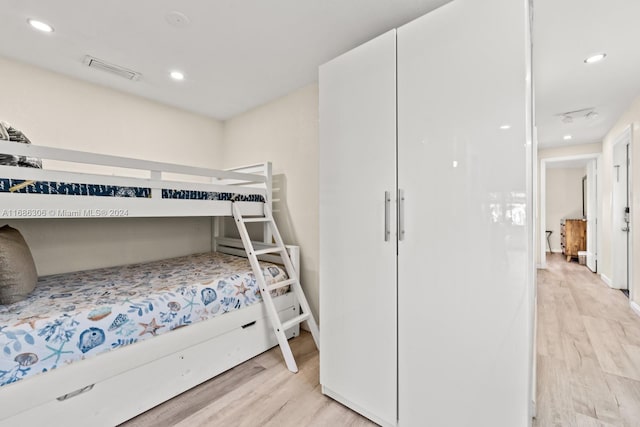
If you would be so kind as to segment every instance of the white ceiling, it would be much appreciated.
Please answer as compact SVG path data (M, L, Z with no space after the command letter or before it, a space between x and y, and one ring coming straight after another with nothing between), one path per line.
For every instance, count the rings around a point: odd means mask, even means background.
M317 66L391 28L407 22L449 1L447 0L110 0L1 0L0 54L65 74L224 120L317 80ZM636 23L640 12L640 0L534 0L534 73L536 88L536 111L540 148L595 142L599 142L640 91L640 26ZM143 78L134 82L88 68L81 63L86 54L141 72ZM563 124L557 114L593 107L600 116L589 121L577 114L572 124ZM25 23L30 16L53 24L55 32L51 34L38 33ZM173 10L189 16L190 24L184 29L169 25L165 16ZM587 66L582 60L596 52L607 52L606 61ZM167 75L172 68L184 71L187 78L181 82L172 81ZM562 140L567 133L574 137L569 141Z
M386 31L414 19L443 4L449 0L101 0L0 0L0 55L20 60L81 79L104 85L217 118L225 119L271 100L317 80L318 65ZM134 82L88 68L81 63L86 54L142 73L142 79ZM169 25L165 15L172 11L183 12L191 21L184 29ZM45 21L56 28L53 34L43 34L32 29L25 23L29 17ZM187 77L183 82L174 82L167 76L171 69L182 69Z
M640 0L534 0L534 73L536 89L536 118L540 148L596 142L600 142L631 103L640 93L640 26L637 21L640 14ZM563 124L557 114L594 107L598 114L597 119L587 120L582 115L569 124ZM583 62L586 57L599 52L606 52L608 56L603 62L589 65ZM567 133L574 137L569 141L562 140Z

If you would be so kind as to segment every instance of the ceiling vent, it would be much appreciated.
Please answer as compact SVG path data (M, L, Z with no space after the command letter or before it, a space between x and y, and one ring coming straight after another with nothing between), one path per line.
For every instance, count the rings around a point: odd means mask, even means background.
M118 76L129 80L136 81L140 79L141 75L140 73L136 72L114 64L109 63L94 57L86 55L83 61L84 64L91 68L104 71Z
M597 119L598 114L592 106L592 108L588 108L556 114L560 119L561 122L565 124L569 124L574 122L574 120L582 118L589 120Z

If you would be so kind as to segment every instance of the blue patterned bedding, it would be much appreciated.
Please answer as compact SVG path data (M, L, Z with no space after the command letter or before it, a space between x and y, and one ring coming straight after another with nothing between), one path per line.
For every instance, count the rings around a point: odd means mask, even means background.
M86 358L160 335L179 328L257 303L262 299L247 259L218 253L206 253L154 262L41 277L33 293L26 300L10 305L0 305L0 386ZM267 283L273 283L286 279L287 275L278 265L261 263ZM286 287L273 292L274 296L288 292Z
M82 196L119 197L151 198L151 188L145 187L130 187L76 183L70 183L50 181L38 181L4 178L0 178L0 192L30 194L48 194ZM162 189L162 199L215 200L222 200L264 202L264 197L259 194L243 194L227 192L215 192L172 189Z

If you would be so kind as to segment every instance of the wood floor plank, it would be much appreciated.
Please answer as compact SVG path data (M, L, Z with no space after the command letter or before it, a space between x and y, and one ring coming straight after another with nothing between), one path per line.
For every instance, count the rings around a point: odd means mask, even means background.
M275 389L284 387L288 379L292 374L285 370L279 370L255 377L243 387L235 390L188 417L175 426L184 426L229 425L237 426L252 425L261 425L257 422L263 419L265 412L277 410L279 408L270 406L273 401L267 400L270 392Z
M586 330L584 330L582 335L579 336L567 334L561 334L560 339L560 343L562 347L563 359L566 363L567 369L571 372L581 369L585 363L593 362L597 363L598 362L596 354L587 335Z
M233 391L266 369L252 359L241 367L236 367L216 377L217 382L207 382L180 395L181 399L173 399L158 406L152 410L144 413L126 423L126 427L133 427L154 425L156 427L172 427L180 421L210 404L214 400Z
M575 413L572 398L572 393L570 379L565 373L566 368L562 360L546 356L538 356L537 377L537 414L536 425L542 427L559 427L572 426L576 425L575 420Z
M559 256L547 256L548 269L538 271L538 337L537 419L533 421L535 427L559 426L587 427L592 426L623 426L640 427L640 381L636 378L640 373L640 348L637 344L640 337L640 318L629 308L628 301L621 292L611 289L586 268L575 263L569 263Z
M323 426L334 425L375 426L371 422L322 394L319 383L319 356L310 334L304 332L300 337L289 341L300 371L294 375L287 370L278 348L272 349L217 377L129 421L125 426L165 426L172 425L185 427L218 425L239 427L268 426Z
M633 380L609 374L604 375L610 390L618 405L622 420L624 420L622 425L632 427L640 427L640 382Z
M625 352L631 361L633 365L636 369L636 371L638 371L638 367L640 367L640 346L629 344L622 344L622 346Z
M595 352L599 361L603 371L609 373L637 380L640 380L640 372L639 367L634 364L619 338L613 331L611 324L613 320L583 316L584 322Z
M571 386L571 397L576 414L585 415L604 422L616 424L621 422L621 418L617 401L610 391L604 374L601 370L599 364L596 360L586 359L579 369L570 370L566 374L570 380Z
M639 329L635 318L617 321L613 330L622 342L626 342L636 346L640 347L640 327Z
M335 403L329 397L318 398L321 393L319 384L309 393L305 393L294 398L284 410L280 411L272 417L266 425L277 427L282 425L286 425L289 419L297 419L300 426L308 426L313 424L314 420L320 418L319 413L326 407Z
M282 425L277 422L287 421L296 418L294 415L302 418L305 414L299 414L291 409L296 407L298 401L301 396L312 392L315 388L313 378L318 378L319 373L317 367L319 363L317 355L308 362L310 362L306 370L294 375L289 373L284 382L264 394L254 401L262 410L251 414L252 421L247 421L239 425L248 427L259 425L263 426L270 425ZM283 413L288 416L282 417Z
M600 420L581 414L576 414L576 422L578 426L583 427L616 427L616 424L611 424L603 422Z

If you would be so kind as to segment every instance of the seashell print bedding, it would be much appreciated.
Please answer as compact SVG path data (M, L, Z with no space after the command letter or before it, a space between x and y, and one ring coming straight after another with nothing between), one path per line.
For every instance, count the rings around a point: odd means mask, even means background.
M0 192L5 193L40 194L102 197L118 197L151 198L151 188L145 187L129 187L80 183L72 183L49 181L39 181L4 178L0 178ZM253 202L265 202L264 196L258 194L246 194L227 192L217 192L171 189L162 189L162 199L202 200L236 201Z
M262 300L248 259L219 253L206 253L152 262L41 277L34 291L26 300L10 305L0 305L0 387L43 372L89 357L154 337L182 327L257 303ZM287 279L285 271L275 264L262 263L267 284ZM286 287L271 293L275 296L288 292Z

